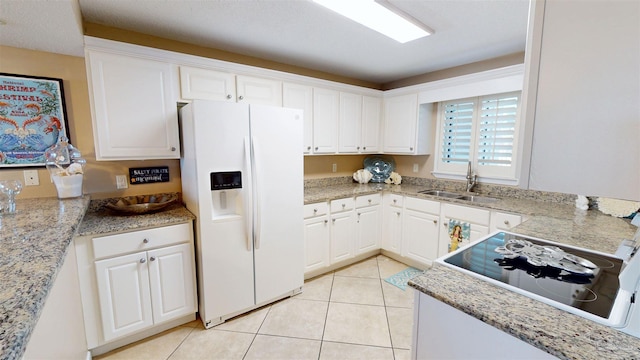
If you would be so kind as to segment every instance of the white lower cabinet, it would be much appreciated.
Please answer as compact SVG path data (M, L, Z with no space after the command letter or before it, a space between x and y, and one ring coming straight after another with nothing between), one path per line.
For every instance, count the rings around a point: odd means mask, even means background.
M490 232L502 230L507 231L516 226L520 224L523 220L522 216L517 214L513 214L500 212L496 211L492 211L491 215L490 226Z
M355 254L355 231L356 217L353 210L354 206L354 198L348 198L331 201L331 237L330 252L331 256L330 260L331 264L352 258Z
M312 204L305 205L304 210L305 214L304 227L305 249L305 273L307 273L330 266L330 229L328 207L327 202L322 203Z
M401 255L424 264L429 265L438 257L438 244L440 203L435 201L406 197L404 202L405 206L402 223L402 251Z
M193 238L191 222L182 224L96 237L79 237L74 240L76 249L81 292L88 346L90 350L106 346L103 352L99 350L94 355L110 350L109 343L117 347L194 319L197 308Z
M392 252L396 254L400 255L402 251L401 245L402 243L402 235L403 203L404 197L396 194L384 194L383 199L382 240L381 245L382 249Z
M373 194L371 195L360 196L356 198L356 255L379 249L381 241L381 194Z
M449 220L456 220L464 223L468 223L470 228L470 235L467 237L462 237L457 246L464 246L476 240L489 233L490 217L490 211L483 209L446 203L443 203L441 208L440 219L442 226L440 233L440 239L438 256L444 256L449 250L449 245L452 240L449 231Z

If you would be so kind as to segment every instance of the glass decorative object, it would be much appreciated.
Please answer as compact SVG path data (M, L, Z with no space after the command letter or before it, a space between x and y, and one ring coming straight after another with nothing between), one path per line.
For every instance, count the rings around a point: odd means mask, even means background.
M57 144L48 149L45 153L46 163L46 167L56 188L59 199L79 197L83 195L82 187L83 183L84 169L86 161L81 155L80 151L71 145L66 137L62 136Z
M6 201L0 202L0 213L5 214L12 214L16 212L15 196L21 192L22 188L22 183L18 180L2 180L0 183L0 192L6 196Z

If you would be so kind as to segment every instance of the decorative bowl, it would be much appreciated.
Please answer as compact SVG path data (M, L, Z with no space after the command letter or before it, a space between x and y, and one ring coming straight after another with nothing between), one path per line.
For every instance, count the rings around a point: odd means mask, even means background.
M145 214L161 210L168 206L177 200L177 196L174 194L166 194L164 195L146 195L132 196L115 199L111 202L104 205L108 208L114 211L127 214Z

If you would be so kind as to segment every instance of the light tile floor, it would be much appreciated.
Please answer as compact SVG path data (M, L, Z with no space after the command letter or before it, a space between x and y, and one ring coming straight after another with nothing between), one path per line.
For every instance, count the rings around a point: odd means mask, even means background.
M302 360L359 359L374 360L378 359L399 360L410 358L410 352L413 311L413 288L402 290L387 283L384 279L405 269L406 265L382 255L378 255L358 263L318 277L305 282L303 293L230 320L207 331L198 320L94 358L99 360L136 359L160 360L197 359L249 360L253 359Z

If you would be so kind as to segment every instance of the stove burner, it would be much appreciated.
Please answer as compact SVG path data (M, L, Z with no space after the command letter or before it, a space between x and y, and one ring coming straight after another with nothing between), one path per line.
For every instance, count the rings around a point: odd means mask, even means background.
M495 252L502 254L505 259L509 259L524 258L527 263L539 268L551 267L566 271L573 274L585 275L589 275L593 276L593 269L599 268L593 262L566 252L562 249L554 246L549 245L543 246L534 244L528 241L519 239L510 239L502 246L495 247Z
M565 271L562 269L548 265L544 266L534 265L525 258L523 257L518 257L514 258L498 258L494 260L499 266L506 270L512 271L517 269L527 271L525 272L535 278L549 278L558 280L569 283L578 284L590 284L594 276L593 273L589 274L585 274Z

